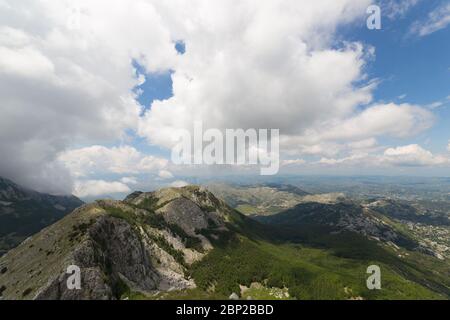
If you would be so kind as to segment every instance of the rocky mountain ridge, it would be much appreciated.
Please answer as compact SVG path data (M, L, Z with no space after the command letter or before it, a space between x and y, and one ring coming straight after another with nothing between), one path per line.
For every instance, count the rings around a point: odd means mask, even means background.
M198 187L187 187L179 189L172 188L150 193L134 193L123 201L101 200L79 208L65 218L34 236L0 259L0 269L5 271L0 275L3 297L7 299L118 299L125 291L142 292L149 294L158 292L194 288L195 284L186 272L186 267L202 258L213 246L210 239L218 241L229 232L226 223L240 216L210 193ZM81 290L68 290L66 283L68 277L66 270L71 264L80 267L83 281ZM207 230L209 238L202 234L202 230Z

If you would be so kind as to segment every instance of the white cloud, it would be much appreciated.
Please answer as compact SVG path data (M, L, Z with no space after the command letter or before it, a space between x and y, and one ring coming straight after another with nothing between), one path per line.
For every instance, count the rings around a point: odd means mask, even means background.
M13 76L38 79L41 78L51 77L55 70L52 62L40 52L31 47L24 47L11 49L6 47L0 47L0 69L2 74L8 76Z
M445 157L437 155L433 155L430 151L424 149L420 146L416 144L405 146L394 148L390 148L385 151L384 154L383 160L388 163L395 165L408 166L433 166L446 164L450 163L449 159Z
M168 160L165 159L143 154L133 147L129 146L125 146L108 148L103 146L91 146L91 147L69 150L59 155L58 160L67 167L74 177L83 177L98 174L112 173L119 174L156 173L168 165Z
M161 170L160 172L159 170L158 176L162 179L169 179L173 178L173 174L169 171L165 170Z
M332 158L322 158L317 164L330 165L338 165L353 166L377 168L396 167L425 167L448 166L450 165L450 158L442 155L436 155L416 144L409 145L386 149L382 154L356 153L350 156L336 159Z
M440 101L436 101L434 102L429 104L425 106L426 108L431 109L435 109L440 107L444 105L444 102Z
M389 19L395 19L403 16L421 1L422 0L383 0L381 1L382 7L382 12L386 14Z
M362 111L345 118L331 120L306 130L303 135L283 137L280 142L284 152L289 155L302 154L329 157L334 157L343 151L360 150L364 149L367 151L377 148L377 144L376 137L391 136L401 138L414 136L431 127L434 121L434 116L429 110L420 107L407 104L376 104L369 107Z
M330 165L332 166L344 164L352 164L352 165L360 163L366 161L368 157L368 154L364 153L357 153L359 154L354 154L347 157L337 159L329 158L321 158L318 162L318 164L325 165Z
M173 182L168 186L172 187L179 188L189 185L189 183L185 181L181 180L177 180Z
M134 98L132 90L140 81L135 75L131 61L135 59L149 71L169 70L177 56L170 31L163 25L159 15L149 1L138 0L131 2L98 0L94 1L53 1L33 0L15 1L5 0L0 8L0 102L2 106L0 120L0 149L2 154L8 154L8 157L0 157L0 175L9 177L24 185L44 191L57 192L70 192L72 185L71 179L58 179L69 174L63 168L54 163L56 155L72 145L110 142L123 137L125 128L135 128L141 110ZM75 6L80 6L80 29L68 28L68 22L75 10L69 10Z
M326 131L322 134L317 135L327 139L367 139L374 136L388 135L398 137L406 137L415 135L431 127L434 119L432 113L420 107L407 104L397 105L392 103L386 104L375 105L352 117L331 126L330 130Z
M440 6L435 9L429 13L425 21L418 21L413 24L411 28L411 33L416 34L420 36L426 36L445 28L450 24L450 4L447 3Z
M139 132L153 143L169 147L173 146L175 129L181 128L191 129L194 120L199 119L209 128L279 128L285 135L296 135L324 121L350 115L357 105L370 102L373 85L358 86L354 83L367 77L362 70L373 53L372 48L367 48L358 43L343 43L337 48L332 40L336 27L364 16L369 1L342 1L273 1L261 2L243 1L203 2L202 18L185 20L185 16L197 17L199 13L196 6L185 3L175 10L173 2L165 2L160 6L167 6L174 15L171 19L177 21L181 36L187 47L186 54L180 57L173 74L174 96L169 100L155 102L140 123Z
M450 153L450 139L447 147L447 149Z
M353 142L350 142L348 145L349 148L353 150L370 149L376 147L377 145L377 140L374 138L370 138L366 139Z
M335 156L350 143L385 136L405 137L415 135L430 127L433 121L432 113L419 106L387 104L371 104L373 91L377 83L368 79L363 70L374 56L373 48L365 47L359 43L348 43L337 49L330 41L337 25L357 18L366 8L365 3L333 2L327 9L321 1L314 4L297 1L283 5L279 3L255 8L254 19L232 19L227 16L236 12L224 4L222 19L207 21L212 30L220 29L222 34L211 33L206 30L202 33L186 31L183 37L187 46L187 53L179 60L173 76L175 96L168 100L155 102L139 124L139 133L155 144L171 147L175 142L178 128L192 130L193 120L202 120L206 128L280 128L282 151L290 156L316 155ZM353 6L345 20L341 15L333 15L346 5ZM327 21L308 18L314 12L329 16ZM202 30L203 20L199 20L191 30ZM268 21L277 21L277 25L260 23L263 17ZM205 7L215 14L215 3ZM328 37L316 38L325 30L329 33ZM365 111L359 112L361 105L365 106ZM297 9L297 4L302 8L300 13ZM232 21L225 25L224 20ZM238 27L241 31L236 33Z
M281 165L284 166L289 166L302 165L306 164L306 161L302 159L290 159L288 160L282 160Z
M138 179L135 177L124 177L120 179L121 182L128 185L134 185L138 183Z
M283 151L295 158L303 154L335 157L344 150L369 148L376 137L383 135L402 137L412 135L428 128L432 121L431 113L415 105L373 105L372 94L377 84L366 77L365 68L374 58L374 49L363 44L337 41L336 31L341 25L364 21L370 0L288 0L284 1L224 0L161 1L157 0L112 1L106 0L77 0L78 11L73 1L4 0L0 10L0 151L9 157L0 157L0 174L12 178L18 182L45 191L71 191L74 179L93 179L100 174L136 175L143 172L159 173L162 178L170 178L166 160L144 154L132 147L105 148L101 144L128 143L126 132L134 130L154 144L171 148L176 128L191 128L194 119L202 119L206 127L229 128L276 128L281 130ZM133 89L144 80L137 76L132 63L134 59L149 72L175 71L172 75L174 96L168 100L155 102L142 119ZM187 52L180 56L173 47L176 40L184 40ZM416 1L409 0L394 10L400 12ZM80 21L78 29L68 24L73 18ZM72 149L79 145L92 147Z
M95 197L104 195L108 195L122 193L127 193L132 190L125 184L121 182L110 182L102 180L87 180L85 181L77 181L75 184L74 195L84 198L85 197Z
M324 155L330 156L334 156L343 150L343 146L334 142L322 141L319 139L313 138L311 144L306 137L305 141L301 142L295 149L289 153L297 154L317 156ZM300 141L303 139L300 137ZM290 140L292 139L288 139L288 141Z

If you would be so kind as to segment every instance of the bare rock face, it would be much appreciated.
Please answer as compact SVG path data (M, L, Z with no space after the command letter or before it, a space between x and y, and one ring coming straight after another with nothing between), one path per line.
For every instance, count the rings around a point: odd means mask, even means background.
M83 268L81 275L82 282L81 286L81 290L69 290L67 286L68 276L67 274L63 273L57 278L49 282L48 286L45 287L38 291L34 299L39 300L88 300L92 299L97 300L108 300L113 298L113 293L111 288L106 282L105 284L103 273L99 267L93 268Z
M187 266L202 259L213 246L206 237L201 234L203 230L226 230L226 222L232 218L233 211L207 191L193 186L178 189L172 188L150 193L133 193L123 201L104 200L81 207L57 223L45 229L29 239L0 259L0 269L6 271L0 274L0 283L2 299L68 299L73 300L94 299L98 300L111 299L120 299L125 293L136 292L149 295L164 291L195 288L195 283L187 274ZM68 266L77 266L80 271L81 289L68 288L68 280L73 274L68 272Z
M114 286L118 281L124 281L128 285L143 291L150 291L158 289L159 279L156 271L149 258L148 245L142 241L130 224L123 220L106 215L98 219L89 230L89 239L76 249L71 255L72 264L80 267L82 272L81 277L82 281L81 290L69 290L67 286L68 275L64 272L50 283L47 287L36 295L36 299L112 299L116 293Z
M191 201L185 198L180 198L172 201L162 208L158 210L158 213L162 214L165 220L169 223L175 224L179 226L186 232L191 235L195 235L195 230L208 229L208 213L203 212L198 205Z
M151 262L148 256L148 251L146 247L146 243L140 239L138 234L129 223L121 219L105 216L100 219L90 230L90 235L95 243L96 254L92 257L98 261L92 261L85 267L89 267L97 264L99 259L104 262L104 268L108 269L113 275L120 274L125 277L128 281L140 286L143 290L151 290L155 289L157 285L156 278ZM77 252L75 260L81 262L85 261L81 252Z

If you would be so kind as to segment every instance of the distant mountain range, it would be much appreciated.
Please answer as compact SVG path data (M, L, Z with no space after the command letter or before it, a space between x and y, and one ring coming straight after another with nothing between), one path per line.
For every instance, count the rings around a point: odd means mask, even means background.
M440 259L421 249L421 243L414 233L402 228L400 223L378 212L376 206L352 202L341 195L301 195L289 192L286 186L260 186L247 188L255 191L255 197L248 198L258 208L257 199L264 198L264 207L270 205L270 194L274 193L300 200L297 196L303 197L303 201L280 213L258 218L261 222L244 215L203 187L189 186L181 188L170 188L152 192L134 192L122 201L102 200L82 206L56 223L34 235L0 259L0 296L5 299L227 299L231 296L243 299L450 299L450 276L449 260L444 257ZM382 290L369 290L366 285L367 267L374 264L380 266L382 273ZM70 290L66 284L68 278L67 267L76 264L81 270L81 290ZM242 195L249 197L253 191L242 191ZM274 207L281 206L275 198Z
M450 203L441 201L419 201L395 199L382 197L354 200L341 193L310 194L297 187L273 183L252 185L212 184L208 186L213 193L222 198L231 206L243 213L267 224L300 227L307 225L316 225L332 227L334 231L345 230L355 232L376 240L421 251L441 259L450 258Z
M294 206L302 201L303 197L308 195L308 193L295 186L271 183L269 184L245 185L232 185L226 184L214 183L205 185L210 191L218 197L226 201L227 204L247 215L269 215L283 211Z
M21 242L31 235L52 224L83 204L81 200L73 196L57 196L40 193L22 187L7 179L0 177L0 256L16 246Z

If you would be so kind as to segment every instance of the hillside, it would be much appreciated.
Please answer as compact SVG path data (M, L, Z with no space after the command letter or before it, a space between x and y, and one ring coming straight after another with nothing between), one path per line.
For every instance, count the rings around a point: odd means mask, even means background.
M220 184L216 183L207 185L207 187L213 194L222 199L229 205L234 208L247 215L268 215L275 214L294 206L302 201L303 197L309 194L308 193L296 187L290 185L274 184L249 185L249 186L240 185Z
M357 233L365 237L389 246L397 250L401 248L417 251L434 256L442 260L450 253L448 249L448 227L446 223L436 224L437 218L415 214L414 207L391 200L380 200L361 205L350 200L343 200L333 203L319 203L315 202L303 203L278 214L264 217L255 217L259 221L271 225L295 227L316 226L327 227L334 233L349 231ZM425 228L436 231L432 242L428 235L419 232ZM412 217L417 217L418 223L412 223ZM408 216L408 220L400 219ZM422 221L430 221L424 225Z
M365 201L363 205L366 209L385 217L385 219L393 222L401 229L420 244L420 248L424 251L435 256L441 260L450 259L450 215L448 203L444 203L437 201L410 201L387 199L379 199L372 201Z
M390 225L385 218L378 215L374 212L348 200L343 202L331 203L319 203L315 202L303 203L276 215L265 217L258 217L259 221L272 225L291 226L303 226L308 225L327 226L335 232L349 231L357 233L374 240L394 243L412 250L418 246L414 241L403 234Z
M213 248L209 240L198 232L207 228L219 241L228 231L225 225L236 214L211 195L196 188L185 188L181 189L167 189L153 193L134 193L122 201L102 200L79 208L63 219L24 242L17 248L7 253L0 261L1 270L0 281L4 299L106 299L119 298L125 288L131 288L135 292L150 292L194 288L194 282L186 274L187 266L200 259ZM82 270L83 290L70 292L65 285L66 279L65 269L70 265L78 265Z
M0 295L5 299L226 299L234 292L242 298L301 299L443 299L450 297L450 281L448 265L430 256L406 249L407 256L400 258L398 252L351 230L334 233L326 226L286 228L280 225L263 225L241 214L201 187L190 186L182 188L170 188L148 193L135 192L122 201L103 200L83 206L48 228L35 235L0 259ZM373 291L366 288L366 267L376 263L383 269L383 289ZM66 284L68 265L78 265L82 272L82 290L68 290Z
M0 256L17 245L31 235L52 224L83 204L83 202L74 196L55 196L36 192L17 185L11 181L0 177Z

